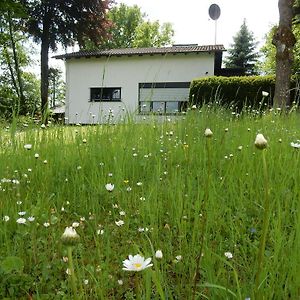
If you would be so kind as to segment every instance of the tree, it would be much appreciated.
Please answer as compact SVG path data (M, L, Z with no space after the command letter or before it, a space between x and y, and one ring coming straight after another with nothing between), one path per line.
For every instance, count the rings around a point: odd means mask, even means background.
M108 37L100 47L100 48L105 49L121 48L158 47L167 45L172 43L172 38L174 35L174 31L170 23L166 23L160 24L159 21L151 22L147 19L146 21L147 15L141 12L141 10L137 5L129 6L121 3L121 4L112 8L108 13L108 17L112 25L108 31ZM88 49L92 48L89 44Z
M28 17L23 19L26 27L26 31L33 36L35 41L41 43L41 107L44 118L48 109L48 91L49 79L48 75L49 69L48 63L49 57L49 49L56 51L58 43L61 43L63 46L72 45L76 40L82 48L87 37L94 43L97 44L101 42L106 34L109 23L106 13L110 6L111 0L68 0L64 1L58 0L20 0L26 10Z
M56 68L49 68L49 93L51 101L50 106L51 108L55 107L59 103L63 103L65 98L65 84L62 78L62 72L60 69Z
M136 34L135 38L133 42L133 47L138 47L136 48L145 47L161 47L167 45L171 43L171 38L174 34L174 30L172 29L172 25L169 23L164 23L161 27L158 21L152 22L147 21L149 22L144 22L137 27L135 32Z
M277 26L273 26L270 30L266 35L265 39L265 43L260 50L262 59L262 61L258 63L258 68L261 73L269 75L274 74L275 76L276 66L276 48L272 42L274 34L277 30ZM292 74L293 74L300 70L300 27L295 24L293 27L293 32L296 39L296 43L293 49L293 59Z
M0 45L1 65L5 75L10 78L14 91L18 98L13 97L16 101L12 104L16 115L22 114L26 114L26 101L24 91L23 68L27 66L29 62L29 58L27 54L24 50L25 49L24 45L25 37L21 34L20 29L19 19L24 16L24 12L18 3L5 0L0 6L1 15L0 16L0 39L1 43Z
M274 34L272 42L276 47L276 71L275 90L273 102L274 106L284 108L290 104L290 80L292 71L293 55L293 47L296 41L295 37L292 31L292 22L294 15L293 10L293 6L294 0L278 0L279 16L279 24Z
M228 68L239 68L243 70L245 74L255 74L255 65L257 61L258 57L256 50L257 43L256 42L253 34L248 28L246 24L246 20L244 20L239 32L233 38L234 42L231 47L228 51L228 55L225 61L225 66Z

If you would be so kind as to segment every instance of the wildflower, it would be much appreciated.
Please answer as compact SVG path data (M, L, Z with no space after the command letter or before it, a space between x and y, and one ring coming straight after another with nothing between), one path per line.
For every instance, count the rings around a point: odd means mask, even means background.
M155 254L155 257L158 259L162 259L163 255L161 250L157 250Z
M79 222L73 222L72 225L73 228L75 228L79 227L80 223L79 225Z
M104 230L102 229L98 229L97 231L97 235L103 235L104 234Z
M66 274L69 275L73 274L72 273L71 269L69 268L66 269Z
M178 262L182 260L182 256L180 255L179 255L175 257L177 261Z
M46 164L49 162L46 160L44 160L43 163Z
M70 246L75 244L79 239L80 238L76 231L73 227L66 227L64 232L62 236L61 237L63 243Z
M226 258L231 259L233 258L233 254L230 252L225 252L224 254Z
M87 140L85 139L82 140L83 143L87 143Z
M43 226L47 228L48 226L49 228L50 224L49 222L45 222L44 224L43 222Z
M142 186L142 182L137 182L137 186Z
M39 154L37 153L36 152L34 156L37 160L39 158Z
M191 109L193 109L193 110L197 109L197 107L194 103L194 105L192 105Z
M263 150L261 149L265 149L266 148L268 143L264 136L262 135L264 134L257 134L255 141L255 143L254 143L257 148Z
M205 137L209 137L208 138L212 137L213 133L211 130L212 129L206 128L204 133Z
M118 220L120 221L115 221L115 224L120 227L124 225L124 221L122 220Z
M33 222L35 219L35 217L31 216L26 219L30 222Z
M264 97L266 97L270 94L268 92L264 91L262 91L262 96Z
M22 212L18 212L19 217L20 216L23 216L27 213L24 211L20 211Z
M125 214L125 211L121 211L119 212L120 216L125 216L126 212Z
M240 147L239 145L238 150L241 151L243 147L241 145Z
M19 218L15 221L19 224L25 224L26 223L26 219L24 218Z
M130 255L129 255L128 259L124 260L123 262L123 266L124 266L123 270L128 271L140 271L149 267L153 266L153 264L150 264L151 260L151 258L149 258L145 259L145 258L138 254L134 256Z
M10 217L6 215L3 217L3 219L6 223L7 222L10 220Z
M110 192L112 192L114 189L114 184L108 183L105 185L106 190Z
M123 280L119 280L117 281L119 285L123 285Z
M84 282L83 283L86 285L88 285L89 281L90 280L86 279L82 281Z
M32 149L32 145L30 144L25 144L24 147L26 150L31 150Z
M227 128L225 128L225 132L228 132L229 129Z
M41 129L45 129L46 127L46 125L45 124L41 124L40 128L41 126Z
M294 148L299 149L300 147L300 142L296 143L292 142L289 144Z

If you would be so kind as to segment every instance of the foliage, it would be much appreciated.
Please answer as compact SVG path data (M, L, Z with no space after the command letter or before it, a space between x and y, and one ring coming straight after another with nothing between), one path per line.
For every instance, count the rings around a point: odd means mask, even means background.
M300 175L298 168L300 150L289 145L299 139L299 115L296 111L285 114L274 111L259 115L254 111L240 118L219 106L204 106L187 112L184 118L156 122L149 121L138 124L121 124L113 126L82 126L37 128L32 124L14 136L11 128L0 131L0 205L1 209L0 230L0 299L76 299L71 293L70 277L66 272L68 265L66 261L67 249L61 244L61 236L66 226L73 225L80 237L80 242L73 250L74 263L79 299L137 299L161 299L192 299L197 258L201 257L200 275L196 290L197 299L254 299L253 293L258 249L263 224L265 188L261 152L254 147L256 132L262 132L268 141L268 148L264 150L268 169L271 216L266 239L266 248L261 276L268 279L260 282L258 299L299 299L299 269L300 217L299 187ZM122 271L122 261L136 253L152 258L153 266L138 273ZM204 251L199 252L203 231L200 226L206 216ZM209 142L204 133L206 127L211 128L213 135ZM109 182L115 185L113 191L108 192L104 186ZM154 253L161 249L164 257L157 259ZM24 149L24 144L32 144L31 150ZM17 223L18 218L25 218L25 224ZM124 220L124 226L116 226L119 220Z
M62 77L62 72L60 69L56 68L50 68L49 71L49 89L50 103L50 107L54 107L62 103L64 103L65 99L65 83Z
M192 81L190 91L190 100L196 104L219 101L223 105L228 106L232 105L240 110L245 107L249 106L253 108L261 106L262 97L262 90L270 94L266 97L264 97L264 105L268 105L272 104L272 99L274 94L275 82L274 76L250 76L228 77L223 77L221 76L217 77L213 76L213 77L200 78Z
M24 115L28 113L31 114L37 110L39 92L38 81L34 75L24 71L31 64L30 55L31 51L28 47L27 39L21 34L17 15L13 19L11 15L15 12L7 11L2 14L1 23L0 66L1 64L0 96L1 100L0 109L0 114L2 117L9 118L14 114L20 113Z
M261 62L258 62L258 70L264 74L275 74L276 66L276 48L272 43L273 36L277 29L277 26L273 26L267 34L265 38L265 42L264 46L260 49L262 60ZM294 55L293 68L293 73L294 73L300 70L300 30L299 25L294 25L293 28L293 32L295 36L296 40L296 45L295 43L293 51Z
M4 71L4 74L0 75L0 116L10 119L16 113L17 109L18 98L10 78L6 76ZM39 109L39 105L40 103L39 99L40 95L40 81L36 78L35 74L28 72L23 72L22 77L24 81L24 91L25 101L24 105L26 110L26 114L34 115Z
M147 21L149 22L144 22L137 27L136 30L136 36L134 41L133 42L133 47L138 47L136 48L145 47L160 47L171 44L171 38L174 34L174 32L170 23L164 23L161 27L158 21L152 22Z
M112 25L108 31L108 39L99 47L108 49L119 48L148 47L161 47L172 43L172 38L174 34L174 31L170 23L164 23L160 25L159 21L151 22L147 19L146 21L147 15L141 12L141 10L137 5L131 6L121 3L121 4L113 7L108 13L108 17ZM91 45L87 48L93 48Z
M246 21L245 19L239 31L233 38L234 42L231 47L228 51L228 55L225 60L225 66L228 68L239 68L244 70L245 74L256 74L255 66L258 56L256 49L257 44L255 41L253 33L247 27Z
M56 50L58 44L60 43L65 46L70 45L77 41L80 46L84 46L85 41L87 37L95 44L101 42L106 34L109 23L107 19L106 14L111 2L110 0L71 0L67 1L53 0L42 1L38 0L20 0L25 8L28 17L23 19L27 32L34 37L34 40L41 43L41 106L44 117L46 117L49 104L48 103L49 69L48 62L49 49Z

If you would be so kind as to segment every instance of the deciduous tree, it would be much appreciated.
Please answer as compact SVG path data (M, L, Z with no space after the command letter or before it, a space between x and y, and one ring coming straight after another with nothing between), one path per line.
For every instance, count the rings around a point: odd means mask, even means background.
M68 0L64 1L58 0L20 0L26 10L28 17L24 19L27 32L33 36L36 42L41 43L41 105L44 117L48 107L48 91L49 79L48 75L49 69L48 62L50 48L54 51L57 49L57 46L60 42L63 46L72 45L76 40L82 48L83 47L87 36L94 44L100 43L105 35L109 26L109 22L107 18L107 12L110 6L111 0Z
M277 26L273 26L270 30L266 35L265 39L265 43L260 50L262 59L258 66L259 71L264 74L275 74L276 68L276 48L272 42L274 34L277 29ZM292 74L300 70L300 30L299 25L294 24L293 28L293 32L296 39L296 43L293 50L293 57Z
M109 30L108 38L99 48L112 49L112 48L155 47L159 47L171 44L174 31L170 23L163 23L162 25L157 21L152 22L147 19L147 15L141 11L141 10L137 5L131 6L125 4L121 4L113 7L108 13L108 17L112 25ZM88 48L92 48L89 45Z
M295 36L292 31L292 21L294 16L293 5L295 0L278 0L279 16L279 24L277 29L274 34L272 43L276 46L276 73L275 90L273 102L276 107L280 107L284 108L290 104L290 80L292 71L293 55L293 48L296 42Z

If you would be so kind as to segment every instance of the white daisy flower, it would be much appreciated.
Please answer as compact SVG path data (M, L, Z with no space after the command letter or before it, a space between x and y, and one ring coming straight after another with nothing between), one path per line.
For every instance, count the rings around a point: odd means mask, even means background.
M105 185L106 190L110 192L112 192L114 189L114 184L108 183Z
M133 256L131 255L129 255L128 259L124 260L123 262L123 266L124 266L123 270L128 271L140 271L150 267L154 265L149 262L151 262L151 258L149 258L145 259L145 258L138 254Z
M226 258L231 259L233 258L233 254L230 252L225 252L224 254Z

